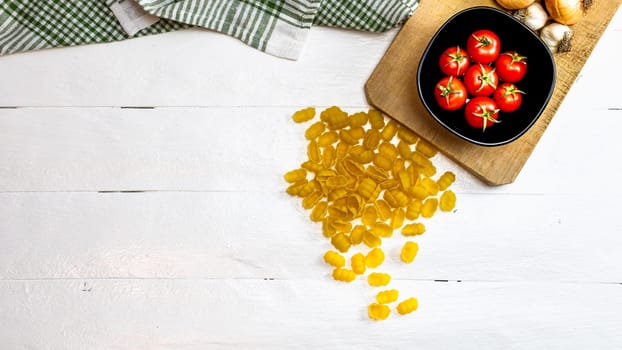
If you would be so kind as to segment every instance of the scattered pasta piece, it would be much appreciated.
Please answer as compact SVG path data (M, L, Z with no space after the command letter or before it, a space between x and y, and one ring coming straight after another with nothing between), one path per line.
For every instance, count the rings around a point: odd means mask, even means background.
M401 252L400 257L402 261L409 264L413 262L418 252L418 246L417 242L407 241L402 248Z
M426 229L425 225L422 223L413 223L411 224L405 225L402 230L402 234L405 236L411 236L420 235L424 233Z
M433 216L437 209L438 205L438 199L434 198L427 198L423 203L421 210L421 215L425 218L429 218Z
M335 268L333 271L332 275L335 280L348 283L353 281L356 279L356 275L352 270L341 268Z
M456 202L456 196L454 192L450 190L446 190L441 196L440 198L439 207L441 211L448 212L454 209Z
M315 115L316 111L314 107L310 107L298 111L293 114L292 119L297 123L301 123L306 122L312 119Z
M296 169L286 173L284 176L285 181L290 182L288 183L293 183L306 179L307 173L305 169Z
M383 320L387 319L390 314L391 310L390 309L387 305L375 303L373 303L368 306L368 315L371 319L376 320Z
M375 247L377 248L374 248L366 255L365 260L367 267L371 268L375 268L381 265L384 261L385 257L384 253L381 248Z
M379 292L376 296L376 301L380 304L388 304L394 302L398 299L399 294L398 290L394 289L389 289L391 290L387 290Z
M336 249L343 253L347 252L349 249L351 245L350 239L346 235L342 233L338 233L331 238L331 242Z
M324 257L324 261L328 264L334 266L332 267L340 268L344 266L345 266L345 258L340 254L334 251L330 250L325 253Z
M440 190L443 191L450 187L453 183L455 180L455 176L456 175L451 172L446 172L441 175L441 176L437 181Z
M375 287L386 286L391 281L391 277L389 274L383 273L373 272L368 275L368 284Z
M400 315L405 315L417 310L418 306L418 300L415 298L411 297L399 303L397 307L397 310Z
M351 259L351 263L352 271L357 274L364 274L366 270L365 256L361 253L360 252L353 255L352 255Z

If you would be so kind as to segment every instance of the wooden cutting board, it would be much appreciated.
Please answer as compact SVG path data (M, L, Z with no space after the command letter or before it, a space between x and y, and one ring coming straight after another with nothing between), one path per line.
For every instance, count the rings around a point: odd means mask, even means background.
M421 137L438 147L441 151L487 183L493 185L501 185L513 182L526 162L577 76L620 4L622 0L596 0L588 13L579 23L573 26L574 35L572 52L555 55L557 70L557 81L553 96L543 114L532 128L519 139L507 145L495 147L484 147L471 144L455 136L434 121L425 109L418 97L416 82L416 73L420 58L427 44L439 27L454 14L463 9L480 5L497 7L495 0L422 0L419 7L398 34L365 85L365 92L369 103L414 131Z

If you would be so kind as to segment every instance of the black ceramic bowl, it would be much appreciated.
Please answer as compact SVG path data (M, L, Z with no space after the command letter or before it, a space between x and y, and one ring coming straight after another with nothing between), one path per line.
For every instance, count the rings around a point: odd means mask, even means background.
M469 142L483 146L498 146L514 141L526 132L536 121L542 113L550 99L554 88L556 72L555 65L551 52L534 32L507 13L491 7L473 7L462 11L450 18L438 31L427 46L420 61L417 74L417 80L419 95L424 105L433 118L452 133ZM467 125L464 115L464 108L454 111L445 111L438 106L434 97L435 84L444 76L438 65L439 58L444 50L458 45L464 49L469 34L480 29L488 29L497 33L501 41L501 52L516 51L527 57L528 67L526 75L521 81L515 83L519 89L525 92L522 105L517 111L509 113L500 112L499 117L501 122L483 130Z

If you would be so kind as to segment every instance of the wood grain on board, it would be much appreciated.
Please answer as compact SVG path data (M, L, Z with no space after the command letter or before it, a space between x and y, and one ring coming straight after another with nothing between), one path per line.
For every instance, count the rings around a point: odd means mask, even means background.
M554 54L557 68L557 80L554 93L545 111L533 127L519 139L507 145L495 147L485 147L471 144L455 136L434 121L419 99L416 83L416 73L420 58L429 41L441 25L453 15L463 9L475 6L489 6L498 7L494 0L446 0L442 1L422 0L419 7L398 34L365 85L365 92L369 103L413 130L420 136L435 145L445 154L490 185L499 185L511 183L515 180L561 103L620 4L622 0L595 1L590 10L580 22L572 27L574 32L573 49L570 53Z

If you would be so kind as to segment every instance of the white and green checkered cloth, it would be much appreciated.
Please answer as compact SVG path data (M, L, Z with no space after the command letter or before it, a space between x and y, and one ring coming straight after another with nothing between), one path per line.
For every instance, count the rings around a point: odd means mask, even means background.
M417 6L418 0L0 0L0 55L39 49L116 41L130 38L111 10L111 4L134 1L149 14L160 18L157 22L139 31L132 37L161 33L194 26L202 27L230 35L257 49L281 57L297 59L312 25L321 25L376 32L385 31L400 25L410 16Z

